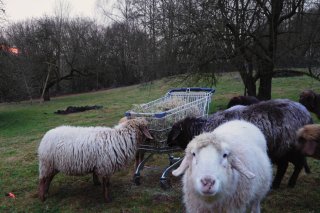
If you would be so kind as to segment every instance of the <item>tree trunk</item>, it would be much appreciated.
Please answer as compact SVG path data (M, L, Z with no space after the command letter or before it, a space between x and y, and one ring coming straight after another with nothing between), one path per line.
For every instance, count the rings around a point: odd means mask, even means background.
M274 66L272 62L266 61L262 61L259 68L260 82L259 88L258 99L263 100L270 100L271 98L272 79L273 74L273 70Z
M250 76L247 78L247 82L246 80L245 86L246 90L244 95L253 96L257 97L255 96L257 95L256 92L256 86L255 81L252 76Z
M260 83L258 97L261 100L271 100L272 82L273 72L275 61L276 60L275 55L277 48L277 43L278 29L279 23L278 23L281 12L283 8L283 0L272 0L271 3L272 11L269 18L269 30L268 45L267 54L266 52L267 57L265 58L261 58L259 61L258 70L260 79Z
M257 97L256 96L256 83L253 74L253 67L251 62L247 62L248 67L244 64L238 64L238 67L240 75L245 87L244 95L253 96Z
M49 91L50 89L49 88L45 88L44 95L43 96L43 100L46 101L50 101L50 95Z
M50 101L50 99L49 90L50 86L48 86L48 82L51 70L51 68L52 68L50 64L48 66L48 71L46 79L44 85L42 93L40 98L40 102L41 104L43 98L43 101Z

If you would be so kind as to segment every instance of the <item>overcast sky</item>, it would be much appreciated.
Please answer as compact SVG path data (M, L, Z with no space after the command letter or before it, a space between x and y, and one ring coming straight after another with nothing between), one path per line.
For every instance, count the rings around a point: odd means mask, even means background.
M3 0L8 21L12 22L13 21L18 21L34 17L41 17L45 15L53 15L54 11L58 4L59 0ZM97 4L97 0L64 0L61 2L67 2L70 6L69 12L71 16L88 16L93 18L97 18L98 16Z

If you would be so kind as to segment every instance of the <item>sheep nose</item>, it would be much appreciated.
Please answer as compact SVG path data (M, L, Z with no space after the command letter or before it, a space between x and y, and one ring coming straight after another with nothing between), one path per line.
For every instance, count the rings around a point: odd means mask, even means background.
M211 177L205 177L201 179L201 182L204 187L210 187L214 185L215 183L215 179L214 179Z

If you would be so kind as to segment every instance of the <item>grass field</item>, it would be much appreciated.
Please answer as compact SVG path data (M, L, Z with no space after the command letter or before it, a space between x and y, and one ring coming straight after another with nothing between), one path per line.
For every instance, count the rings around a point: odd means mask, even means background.
M49 102L41 104L37 102L31 103L27 102L8 104L0 104L0 212L184 212L181 202L181 184L179 178L170 177L173 188L164 192L159 186L159 178L162 170L168 163L165 155L155 155L142 173L141 186L135 186L132 182L133 165L122 171L115 174L111 180L111 194L114 202L107 204L103 203L101 187L93 185L91 175L79 177L72 177L59 174L55 177L51 185L48 199L43 204L37 197L38 171L37 148L41 139L45 132L52 128L62 124L67 125L94 126L102 125L113 126L133 104L148 102L164 95L170 88L186 86L207 86L205 85L192 85L167 79L163 79L151 83L76 95L72 95L54 98ZM299 177L296 188L290 189L286 187L287 179L292 169L287 173L279 190L271 191L263 202L262 207L262 212L320 212L320 162L312 159L308 159L312 172L309 176L302 172ZM272 98L287 98L297 101L300 92L305 88L314 89L319 92L320 83L306 77L291 77L273 79L273 89ZM220 76L210 109L211 113L224 108L230 98L243 92L243 88L240 78L237 74L232 73ZM103 109L65 115L57 115L52 112L71 106L102 105ZM8 192L13 192L16 196L15 200L4 195ZM315 122L320 123L315 117Z

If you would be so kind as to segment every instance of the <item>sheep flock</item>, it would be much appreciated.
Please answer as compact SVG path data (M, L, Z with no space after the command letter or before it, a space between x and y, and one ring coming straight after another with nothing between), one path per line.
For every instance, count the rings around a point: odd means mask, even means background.
M307 174L311 172L306 159L308 156L320 160L320 125L314 124L310 112L315 113L319 118L320 96L309 90L301 93L299 102L292 101L287 99L277 99L266 101L261 101L253 97L240 96L232 98L227 105L226 109L211 114L208 118L189 116L173 124L171 129L167 136L167 145L180 147L184 152L183 161L172 172L172 176L182 176L182 192L185 211L189 213L216 212L260 212L260 203L266 197L270 190L279 188L289 163L294 164L294 170L289 179L288 187L295 187L300 172L303 168ZM102 192L105 202L111 202L110 187L110 178L114 173L123 169L128 165L134 162L140 144L145 143L147 139L153 140L154 136L150 134L147 120L143 118L137 118L131 119L124 117L113 127L84 127L60 126L48 131L43 137L38 148L39 171L38 194L41 201L45 201L48 196L49 187L55 175L60 172L69 175L81 175L92 174L94 184L102 186ZM272 165L276 166L276 171L273 175ZM162 106L167 110L168 106Z

